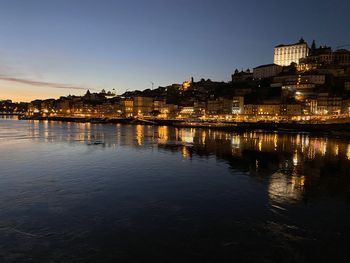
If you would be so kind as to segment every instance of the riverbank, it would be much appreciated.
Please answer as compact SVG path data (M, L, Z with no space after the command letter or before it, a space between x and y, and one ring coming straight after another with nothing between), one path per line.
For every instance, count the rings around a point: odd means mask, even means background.
M238 131L261 130L268 131L291 132L311 132L324 133L336 135L343 135L350 136L350 122L317 123L301 122L237 122L193 121L188 121L173 119L151 119L129 118L90 118L68 117L25 117L23 116L19 119L56 121L86 123L92 123L101 124L106 123L138 125L139 124L146 125L169 126L184 128L206 128L231 131Z

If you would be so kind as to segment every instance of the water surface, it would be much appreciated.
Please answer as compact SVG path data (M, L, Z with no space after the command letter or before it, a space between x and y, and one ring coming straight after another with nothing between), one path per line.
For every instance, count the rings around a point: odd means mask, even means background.
M336 262L349 256L348 248L350 229L350 143L347 139L321 137L308 134L282 134L257 132L237 133L198 129L180 129L169 127L84 124L57 122L21 121L9 118L1 118L0 126L0 262L239 262Z

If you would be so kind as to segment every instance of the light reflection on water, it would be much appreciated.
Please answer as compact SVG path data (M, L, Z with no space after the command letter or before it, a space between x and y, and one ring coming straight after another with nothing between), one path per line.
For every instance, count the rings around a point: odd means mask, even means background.
M107 261L138 262L145 259L162 262L177 262L189 259L207 262L238 259L252 262L264 258L266 262L309 262L310 258L322 260L335 260L347 252L346 245L349 239L350 161L350 141L304 134L285 134L254 132L237 133L198 129L179 129L165 126L155 127L151 126L27 121L0 118L0 183L2 187L0 198L0 259L10 262L22 262L28 259L28 255L37 261L73 261L84 258L88 261Z

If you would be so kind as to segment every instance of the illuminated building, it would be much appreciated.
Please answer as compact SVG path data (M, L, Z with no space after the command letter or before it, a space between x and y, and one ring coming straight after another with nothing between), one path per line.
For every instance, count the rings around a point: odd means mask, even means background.
M161 106L160 111L160 115L157 115L161 118L172 118L176 117L178 110L178 105L172 104L165 104Z
M329 97L328 94L320 94L318 98L317 99L317 112L315 112L319 115L335 115L340 114L342 106L342 98L338 97Z
M133 114L134 116L141 115L148 115L152 112L153 108L153 98L149 97L145 97L139 96L133 98Z
M39 100L35 100L31 102L30 102L28 106L28 111L30 115L35 114L39 114L41 111L41 102L43 101Z
M238 97L233 97L232 102L232 113L235 114L242 114L244 111L244 97L242 96L236 96Z
M185 106L187 107L183 107L181 108L179 113L179 117L191 117L194 113L194 107L192 106Z
M256 115L258 111L257 105L253 104L248 104L244 105L244 114L247 115Z
M257 105L257 114L260 115L270 115L275 116L280 114L280 105L278 104L260 104L262 105Z
M299 60L308 56L309 52L309 48L306 42L302 39L301 38L299 42L298 43L285 45L283 44L276 46L274 50L274 64L276 64L282 66L288 66L292 63L294 63L299 64Z
M128 118L128 117L132 117L133 116L134 108L134 100L130 98L126 98L122 100L122 105L121 110L124 116Z
M162 107L166 104L165 100L155 99L153 102L153 111L156 111L161 112Z
M182 90L186 90L190 87L193 82L194 82L193 77L189 80L188 81L184 81L181 88Z
M315 99L306 99L303 104L302 106L302 110L304 115L315 115L317 112L317 100Z
M300 116L302 112L302 108L300 104L282 104L280 108L280 115L293 116Z

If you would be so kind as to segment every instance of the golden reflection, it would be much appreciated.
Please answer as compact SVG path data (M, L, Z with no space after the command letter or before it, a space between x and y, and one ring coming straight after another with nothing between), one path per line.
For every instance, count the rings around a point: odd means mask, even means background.
M296 176L292 176L291 179L292 190L293 189L302 189L304 187L305 183L305 176L299 176L301 177Z
M201 144L204 145L205 145L206 141L206 137L207 135L205 129L202 133L201 140Z
M181 141L188 143L193 143L194 141L195 131L196 130L192 128L190 129L186 129L180 130L179 136Z
M168 128L167 126L159 126L158 129L158 141L159 143L163 143L163 144L167 142L169 140L168 131L169 133Z
M321 143L322 147L321 145L321 150L322 156L326 156L325 155L327 151L327 141L325 141Z
M337 143L334 147L334 155L337 156L339 155L339 146Z
M187 147L186 146L182 146L181 149L181 153L184 158L189 158L190 157L190 153Z
M309 159L311 160L314 159L316 155L316 151L315 147L309 147L307 153L308 160Z
M276 173L271 176L268 189L269 195L270 200L281 203L290 202L294 202L302 200L305 182L305 176L298 177L293 175L290 179L287 175L280 173Z
M240 147L241 139L240 141L241 137L238 135L234 135L236 136L233 136L231 140L231 144L233 148L239 149Z
M344 143L340 140L315 137L304 134L300 135L256 132L233 133L215 130L195 129L186 129L163 126L148 126L138 125L132 126L122 125L108 126L85 123L68 123L28 121L27 137L37 141L44 140L51 142L57 141L83 143L94 141L102 141L108 145L125 145L129 147L142 146L147 147L151 144L156 144L159 148L174 152L189 160L194 154L199 158L206 158L210 156L216 156L219 160L224 160L235 169L243 169L258 175L268 170L268 194L271 201L282 202L292 202L303 200L305 185L311 186L316 179L304 176L305 167L312 169L316 174L324 167L326 162L331 162L335 160L334 165L341 159L342 163L350 161L350 144ZM312 163L308 166L304 164Z
M293 165L296 166L298 165L298 153L296 150L293 156Z
M259 146L259 150L261 153L262 149L262 141L263 140L259 139L258 148Z
M299 180L300 180L300 186L304 187L305 185L305 176L301 176Z
M175 128L175 140L178 141L180 140L179 129L177 128Z
M115 130L111 131L110 137L102 125L86 123L76 123L28 121L28 134L35 140L45 140L51 142L55 140L63 140L87 142L96 141L102 141L110 145L122 143L129 145L143 145L147 143L152 143L177 145L177 150L185 156L188 156L188 149L182 149L181 145L193 144L194 150L200 150L202 155L211 154L217 154L221 156L233 156L238 157L245 156L245 151L259 153L257 154L271 153L282 158L277 166L284 167L288 170L293 170L293 167L302 165L307 161L314 160L318 162L323 156L332 157L342 157L350 160L350 145L341 143L340 140L315 137L304 134L293 135L289 134L268 133L252 131L241 133L235 133L216 130L210 130L190 128L177 128L165 126L147 126L139 125L131 126L117 125L113 126ZM296 176L300 172L295 169ZM261 168L263 164L259 163ZM288 168L285 163L289 164Z
M137 145L142 145L143 131L143 125L137 125L136 128L136 139Z
M296 144L299 145L301 144L301 135L299 134L297 134L296 140Z

